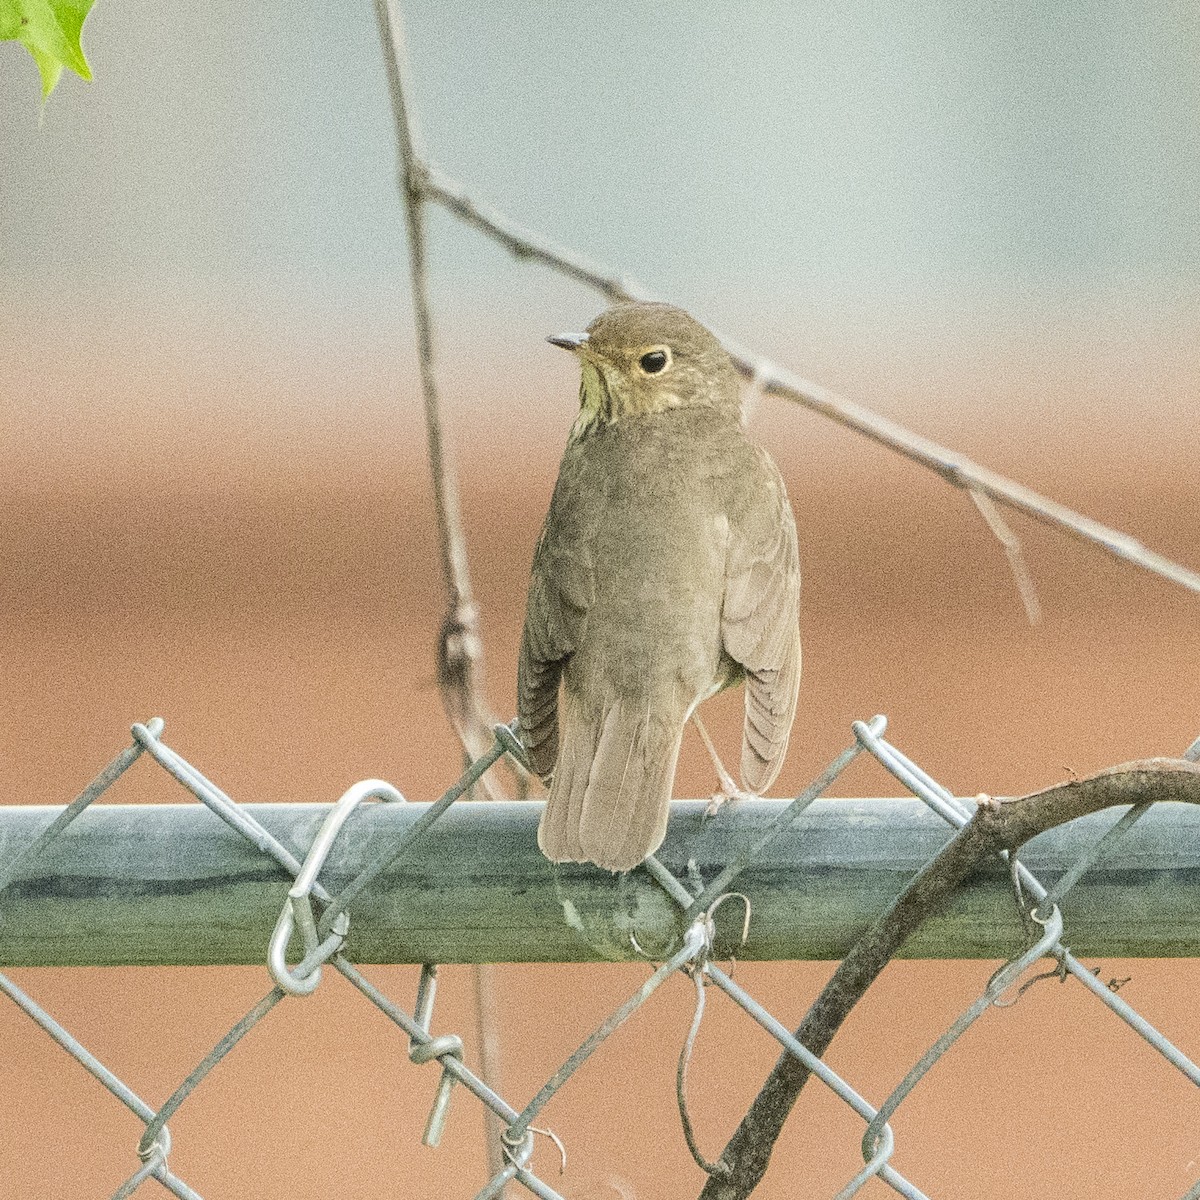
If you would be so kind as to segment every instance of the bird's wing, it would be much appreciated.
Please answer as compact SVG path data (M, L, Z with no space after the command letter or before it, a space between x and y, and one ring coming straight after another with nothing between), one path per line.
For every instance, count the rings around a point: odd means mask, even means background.
M595 597L595 575L588 518L595 506L587 504L586 486L566 457L534 557L518 669L518 711L521 736L535 771L545 779L552 773L558 754L558 692L563 663L576 647L587 612Z
M775 779L783 763L798 696L801 660L798 619L800 577L795 523L780 473L765 453L760 451L760 470L742 475L730 511L730 526L721 627L723 649L744 668L746 693L741 768L742 783L748 790L761 794Z

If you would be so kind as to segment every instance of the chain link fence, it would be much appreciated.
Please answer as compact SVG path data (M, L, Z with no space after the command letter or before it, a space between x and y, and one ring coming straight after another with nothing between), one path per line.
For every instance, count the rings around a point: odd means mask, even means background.
M660 950L648 979L571 1054L522 1108L501 1097L465 1060L460 1036L431 1034L438 967L425 964L411 1010L380 991L344 953L355 900L394 862L417 847L432 825L503 756L523 757L512 728L497 724L491 748L411 824L400 839L378 847L358 874L334 895L321 884L320 873L346 821L365 802L404 803L401 794L381 780L367 780L353 786L332 806L302 859L291 852L258 820L162 741L162 721L134 725L132 742L43 831L0 864L2 889L31 876L67 828L141 757L147 756L294 881L281 899L278 921L263 953L274 983L158 1107L145 1100L7 976L0 975L0 990L146 1125L135 1151L140 1164L112 1196L120 1200L154 1183L183 1200L197 1200L199 1193L170 1169L168 1122L212 1070L280 1004L314 992L326 967L335 970L406 1035L413 1064L436 1063L442 1074L424 1134L425 1144L437 1147L453 1095L468 1092L495 1115L501 1127L502 1167L476 1195L478 1200L500 1196L511 1182L542 1198L562 1197L533 1156L540 1137L553 1169L565 1162L566 1148L541 1122L548 1106L581 1067L676 971L687 975L695 985L695 1011L676 1073L683 1135L697 1164L711 1176L705 1195L722 1196L733 1172L725 1156L709 1163L696 1143L686 1104L687 1066L712 987L745 1012L792 1059L847 1105L862 1120L862 1168L836 1196L847 1200L874 1178L911 1200L930 1195L896 1166L900 1146L889 1122L937 1060L989 1009L1043 977L1073 978L1147 1042L1171 1066L1200 1087L1200 1068L1066 948L1060 903L1089 868L1104 859L1150 808L1150 799L1131 806L1047 889L1012 852L1005 855L1017 903L1013 915L1028 946L989 978L977 999L957 1016L884 1101L875 1106L799 1037L714 961L714 914L727 903L741 908L743 942L753 916L750 897L733 889L740 874L767 845L790 827L860 754L870 754L954 831L967 827L977 806L986 811L996 804L983 796L973 805L953 796L884 737L886 719L879 717L853 725L854 741L757 836L707 882L694 868L678 877L652 856L643 867L680 911L676 943ZM1048 957L1053 968L1019 983L1032 965ZM1191 763L1200 759L1199 739L1183 756ZM300 943L300 961L288 963L289 946ZM1184 1200L1200 1198L1199 1181Z

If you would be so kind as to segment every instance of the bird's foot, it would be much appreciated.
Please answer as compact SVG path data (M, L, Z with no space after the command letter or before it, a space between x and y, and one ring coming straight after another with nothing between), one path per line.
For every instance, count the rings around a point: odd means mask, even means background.
M703 815L706 820L715 816L726 803L755 799L753 794L738 787L728 780L719 791L713 793Z
M719 790L712 795L704 814L705 820L715 816L723 805L728 802L755 798L752 794L739 787L730 773L724 765L701 720L698 713L693 713L691 719L711 759L718 778Z

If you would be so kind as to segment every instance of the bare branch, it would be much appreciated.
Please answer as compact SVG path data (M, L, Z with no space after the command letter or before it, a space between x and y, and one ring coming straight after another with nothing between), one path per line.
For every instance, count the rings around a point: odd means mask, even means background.
M472 972L474 985L477 1028L479 1071L480 1077L495 1091L500 1091L500 1037L496 1013L494 965L490 964L476 964ZM484 1143L488 1177L493 1179L505 1166L502 1137L506 1125L492 1108L484 1105Z
M417 143L405 89L406 66L401 23L395 0L376 0L388 71L401 164L427 434L443 569L451 599L439 646L439 682L448 716L473 758L489 744L494 720L481 699L482 657L478 613L471 591L454 470L443 438L433 366L432 325L428 297L423 214L425 201L433 201L519 258L540 263L599 292L610 301L655 298L640 283L613 274L524 227L489 205L473 200L461 185L427 162ZM1200 592L1200 574L1147 549L1140 542L985 468L890 419L793 374L727 338L721 338L739 370L763 392L797 402L933 470L954 486L966 489L1005 548L1030 623L1037 624L1041 611L1019 544L991 502L1003 503L1195 592Z
M984 859L1002 850L1014 850L1038 834L1087 814L1118 805L1171 801L1200 804L1200 765L1181 759L1156 758L1115 766L1088 778L1069 781L1017 799L991 802L980 807L974 817L914 879L886 913L867 930L839 966L798 1027L795 1037L815 1054L822 1055L859 999L912 933L937 912ZM810 1072L799 1060L786 1051L779 1059L720 1157L730 1168L728 1175L710 1177L700 1194L701 1200L745 1200L764 1176L774 1145Z
M423 179L424 169L418 155L406 92L403 29L399 13L391 0L377 0L376 5L380 31L384 46L400 163L400 189L404 200L419 363L443 572L455 603L470 603L471 594L455 471L443 439L434 362L432 320L428 296Z
M868 409L778 368L735 359L746 374L759 374L764 392L799 402L933 470L954 486L979 491L996 501L1104 549L1115 557L1121 558L1195 592L1200 592L1200 574L1146 548L1138 540L1096 521L980 465Z
M445 175L433 163L426 163L423 190L425 197L440 204L466 223L490 237L519 259L538 262L592 288L613 302L655 299L648 290L629 278L611 276L601 268L514 222L492 207L472 200L460 184Z
M427 170L421 158L406 89L406 63L402 19L394 0L375 0L389 83L400 164L400 188L404 201L420 375L442 571L449 596L448 610L439 635L437 676L444 708L470 759L475 760L485 753L492 743L492 727L498 722L482 699L483 655L478 608L472 593L456 475L451 450L444 439L434 365L433 326L428 290L424 205L427 193ZM525 793L524 771L508 758L508 768L514 775L519 793ZM480 784L493 799L504 795L489 775Z
M425 201L435 202L518 257L545 265L616 301L654 298L637 284L612 275L521 226L497 210L472 200L462 187L436 170L417 151L405 97L403 48L394 0L376 0L388 67L401 161L427 430L444 571L452 597L442 634L439 676L447 709L468 749L477 733L485 739L493 721L484 718L479 689L481 662L477 614L470 589L454 476L442 439L433 369L431 322L427 295L423 214ZM856 944L804 1019L796 1036L818 1055L825 1050L850 1010L909 935L939 908L984 857L1000 849L1014 847L1042 830L1108 805L1177 798L1200 804L1200 768L1177 760L1152 760L1117 768L1003 805L985 806ZM1032 622L1037 616L1036 596L1017 541L993 506L994 502L1016 509L1198 593L1200 574L1151 551L1135 540L987 469L881 415L792 374L722 338L740 372L766 393L797 402L937 472L949 483L967 490L1005 549ZM764 1174L775 1140L809 1073L791 1054L783 1055L721 1157L730 1174L710 1177L702 1200L728 1200L748 1196Z
M1035 585L1025 560L1020 541L1005 522L994 504L986 494L975 488L968 488L968 493L992 533L1002 545L1030 625L1035 626L1041 623L1041 608Z

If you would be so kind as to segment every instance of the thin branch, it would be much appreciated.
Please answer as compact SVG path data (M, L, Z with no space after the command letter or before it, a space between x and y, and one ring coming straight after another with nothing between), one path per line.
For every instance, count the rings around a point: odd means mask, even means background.
M434 361L432 318L429 304L424 211L423 168L420 160L406 92L403 29L400 14L391 0L377 0L376 7L387 68L400 163L400 188L404 201L418 353L442 567L453 601L469 604L471 593L455 470L443 438Z
M426 198L439 204L468 224L495 240L518 259L538 262L592 288L613 302L654 299L649 290L630 278L611 276L602 268L511 220L491 206L472 200L460 184L444 174L434 164L426 162L422 193Z
M1041 608L1035 585L1024 556L1020 541L1003 519L995 505L986 494L975 488L968 488L968 493L992 533L1001 544L1005 552L1013 578L1030 624L1036 626L1041 623Z
M1014 851L1038 834L1092 812L1118 805L1171 801L1200 804L1200 765L1184 760L1159 758L1122 764L1084 779L1072 780L1017 799L991 802L980 807L971 821L919 873L888 910L863 935L841 963L798 1027L795 1037L815 1054L822 1055L859 999L908 938L929 918L937 913L982 861L1002 850ZM810 1073L794 1055L783 1053L720 1157L731 1168L727 1177L710 1177L700 1194L701 1200L745 1200L761 1180L782 1127Z
M492 743L492 729L497 721L482 699L483 649L479 626L479 610L472 593L456 475L451 450L444 437L434 365L433 324L429 300L425 228L426 169L421 156L407 94L406 65L402 18L395 0L376 0L376 11L388 77L400 167L400 188L404 201L420 376L442 572L449 596L448 610L439 635L438 682L445 710L469 757L473 760L484 754ZM502 798L502 792L489 776L481 784L492 798ZM522 791L522 771L509 760L509 767Z
M904 427L894 421L768 363L756 371L752 362L734 359L746 374L759 374L764 392L796 401L860 433L933 470L954 486L980 491L996 501L1108 551L1112 555L1142 567L1192 591L1200 593L1200 574L1152 551L1132 537L1092 519L980 465Z
M802 378L753 353L727 337L720 338L741 374L757 383L763 392L797 403L847 427L932 470L953 485L980 494L1102 548L1114 556L1144 568L1194 592L1200 592L1200 574L1154 552L1130 536L1106 526L1001 475L857 403ZM626 278L608 273L574 253L532 232L492 207L469 199L462 186L426 164L422 185L424 197L441 205L521 259L539 263L591 287L609 300L656 299L650 292Z

